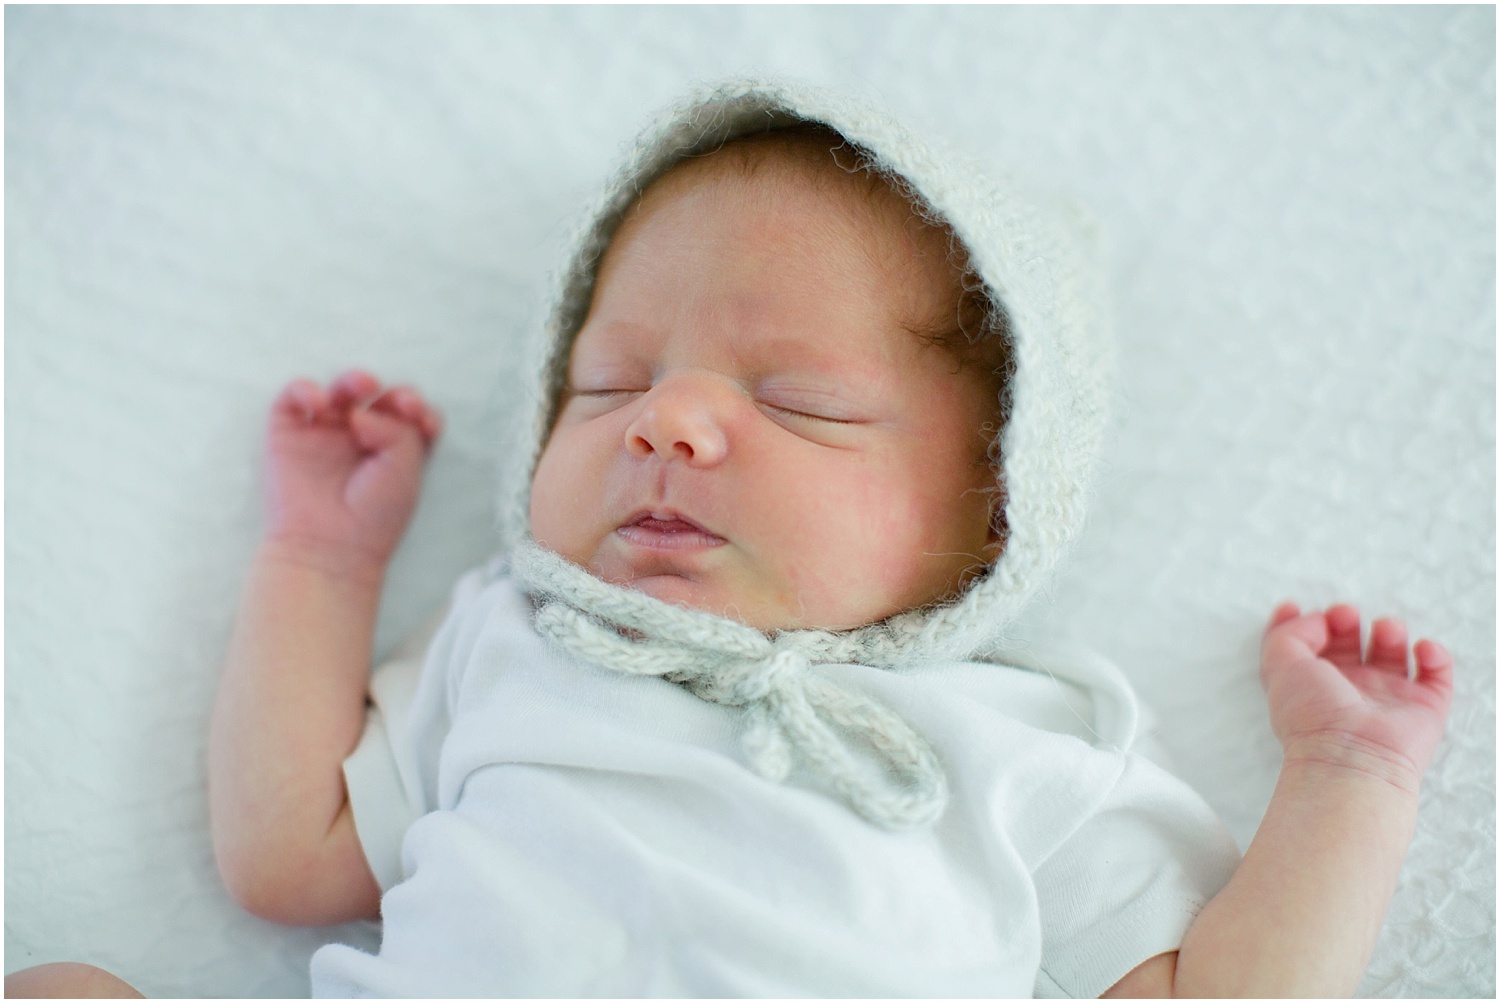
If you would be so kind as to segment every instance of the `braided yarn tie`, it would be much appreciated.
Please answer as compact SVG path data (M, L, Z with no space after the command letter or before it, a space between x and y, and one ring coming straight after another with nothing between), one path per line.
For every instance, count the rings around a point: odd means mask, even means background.
M656 676L681 685L705 701L745 710L743 745L753 770L770 781L785 781L796 758L827 782L857 812L871 822L892 828L924 825L938 819L947 803L947 782L933 749L907 722L883 704L820 677L811 667L838 649L823 632L786 632L773 639L743 624L664 603L643 594L608 584L528 540L512 554L511 572L538 601L535 629L578 659L630 675ZM860 745L866 746L884 768L885 777L877 779L861 761Z

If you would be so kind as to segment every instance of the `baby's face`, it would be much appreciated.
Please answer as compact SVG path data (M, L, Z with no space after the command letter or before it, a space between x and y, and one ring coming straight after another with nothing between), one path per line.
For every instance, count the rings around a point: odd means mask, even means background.
M996 549L988 518L994 479L985 455L997 409L990 381L906 329L955 305L958 292L940 232L906 223L895 207L873 207L863 181L820 186L783 171L763 171L750 179L709 159L675 169L653 187L612 241L603 259L589 315L572 348L564 406L535 472L529 517L536 541L608 581L764 629L851 628L950 596Z

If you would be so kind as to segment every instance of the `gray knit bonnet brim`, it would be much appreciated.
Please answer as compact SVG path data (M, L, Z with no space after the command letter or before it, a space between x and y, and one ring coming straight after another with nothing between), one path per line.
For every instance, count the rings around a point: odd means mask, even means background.
M914 657L970 657L995 648L1025 604L1044 584L1083 525L1090 477L1102 440L1111 352L1104 321L1091 225L1077 208L1027 192L1019 179L938 144L920 141L884 112L860 101L807 86L738 81L699 89L666 111L639 137L574 236L539 349L533 423L508 475L500 513L502 544L507 551L528 540L529 486L563 391L570 349L590 307L598 262L628 210L650 184L684 159L705 153L736 137L808 121L830 127L867 155L871 167L898 181L923 214L946 224L967 252L969 265L1004 311L1014 369L998 437L999 477L1007 534L1002 557L958 597L944 604L905 612L876 624L844 632L794 631L849 654L850 660L895 667Z

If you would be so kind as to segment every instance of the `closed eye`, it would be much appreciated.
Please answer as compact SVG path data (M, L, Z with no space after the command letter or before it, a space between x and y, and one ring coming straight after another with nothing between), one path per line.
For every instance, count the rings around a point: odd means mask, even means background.
M565 408L577 417L587 419L614 413L626 406L641 395L644 391L622 387L600 387L598 388L568 388L565 400Z
M850 424L856 424L855 420L831 415L803 411L770 404L762 404L763 407L780 415L795 419L845 425Z
M626 396L644 393L640 390L623 388L600 388L598 389L574 389L570 391L572 396L604 401Z

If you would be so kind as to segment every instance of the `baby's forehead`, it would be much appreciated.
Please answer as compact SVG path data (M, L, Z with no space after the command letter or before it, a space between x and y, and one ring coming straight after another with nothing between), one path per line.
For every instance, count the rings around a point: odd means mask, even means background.
M796 234L797 247L835 256L853 253L883 277L875 295L914 329L924 333L951 328L962 292L965 258L948 226L929 220L930 215L899 189L900 182L875 169L868 155L825 126L807 124L736 138L702 155L687 157L653 179L624 214L603 250L599 278L611 271L610 260L633 253L631 242L643 222L663 213L702 222L732 217L742 225L746 248L770 234Z
M695 188L712 190L725 199L757 199L772 203L801 194L826 196L799 200L801 211L857 223L876 230L947 243L950 238L947 228L931 221L895 179L875 168L872 157L831 129L811 122L796 126L738 137L711 151L679 162L649 184L631 211L641 211L656 202Z
M965 247L898 179L875 168L869 155L826 126L804 125L732 139L706 153L688 156L656 176L623 214L599 258L587 316L623 289L639 303L670 304L670 281L661 285L661 268L637 267L645 258L659 263L662 243L638 240L664 217L701 231L733 232L729 256L744 255L744 274L757 274L754 256L781 240L790 241L788 260L809 249L816 259L797 274L826 293L830 305L849 289L847 278L858 273L861 295L848 309L880 318L879 328L901 328L917 346L940 346L960 370L975 366L1001 389L1009 365L1001 318L983 282L971 274ZM853 272L819 266L824 262L853 258L865 263ZM806 313L797 313L786 326L791 331L805 326Z

